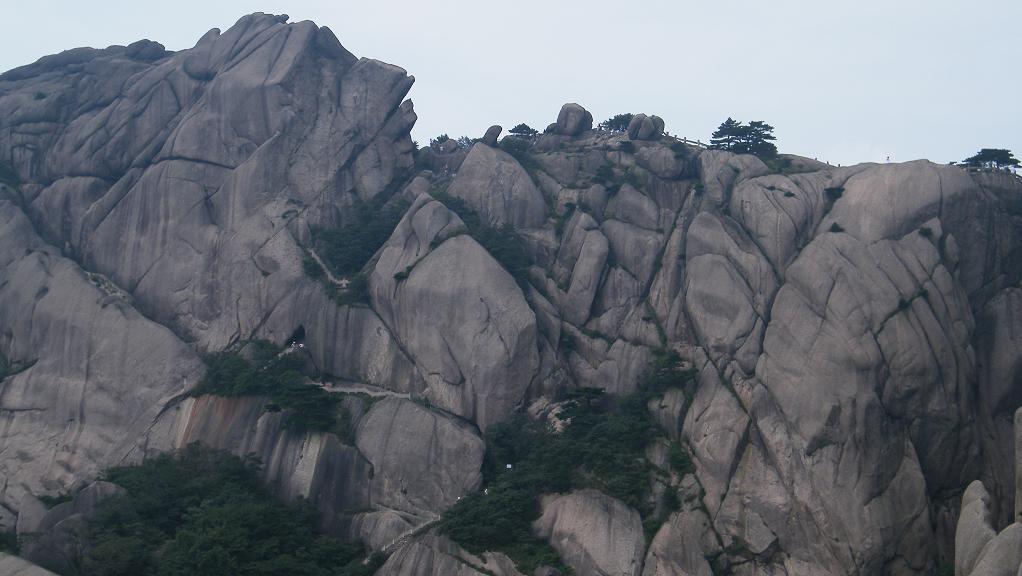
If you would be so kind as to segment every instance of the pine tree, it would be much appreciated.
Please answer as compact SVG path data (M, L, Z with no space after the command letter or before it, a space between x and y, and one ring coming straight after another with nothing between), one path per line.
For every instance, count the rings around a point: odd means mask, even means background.
M598 129L616 132L624 132L627 128L634 116L630 113L626 113L622 114L618 114L600 123L597 127Z
M967 166L974 167L994 167L998 168L1009 167L1020 167L1020 161L1013 156L1012 152L1006 149L989 149L985 148L980 150L977 154L963 161Z
M538 131L532 128L525 123L521 123L517 125L509 130L509 133L512 134L524 136L534 136L538 135Z
M729 151L740 154L752 154L765 158L771 158L777 154L776 146L770 141L777 139L772 135L773 127L762 121L752 121L747 125L728 117L711 136L710 144L711 148Z
M777 155L777 148L771 141L777 139L772 135L773 127L762 121L751 121L746 129L745 140L745 144L747 148L747 152L761 157L771 157Z
M741 134L743 128L741 123L728 117L711 136L710 143L711 148L732 151Z

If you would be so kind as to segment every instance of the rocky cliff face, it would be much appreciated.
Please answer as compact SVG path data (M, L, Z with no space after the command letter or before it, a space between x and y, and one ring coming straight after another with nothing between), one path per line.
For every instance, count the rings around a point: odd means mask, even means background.
M604 495L587 491L547 498L536 529L579 574L927 574L952 560L959 510L989 536L1013 519L1012 414L1022 403L1022 181L1008 174L974 173L926 162L836 168L796 157L781 171L753 157L702 149L662 136L663 120L643 116L627 134L592 130L591 114L568 104L545 134L515 149L479 142L466 151L421 154L438 171L417 173L409 131L416 117L406 96L413 80L400 68L349 54L326 27L255 13L224 32L211 30L191 49L172 54L153 42L66 52L0 75L0 161L10 174L0 196L0 354L15 370L0 383L0 520L7 526L37 505L36 496L80 488L106 467L195 441L262 457L267 477L286 497L307 496L321 508L327 528L393 553L382 574L516 573L503 556L475 557L433 532L411 533L481 484L482 430L526 406L583 386L627 394L658 350L675 349L699 371L691 395L672 393L656 409L666 437L686 444L696 471L659 484L687 496L648 542L636 511ZM201 356L257 337L283 343L301 327L307 356L353 413L353 438L290 432L261 399L185 398L204 372ZM334 281L308 277L303 263L314 250L314 231L345 225L362 206L403 206L403 218L359 274L368 281L366 304L339 304ZM511 227L525 242L529 266L508 271L454 210L467 205L490 228Z

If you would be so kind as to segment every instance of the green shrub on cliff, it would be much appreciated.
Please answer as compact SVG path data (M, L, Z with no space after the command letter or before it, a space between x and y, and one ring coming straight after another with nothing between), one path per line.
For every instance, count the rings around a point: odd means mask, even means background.
M512 558L523 573L530 573L541 564L561 566L559 559L547 543L531 535L531 525L541 514L538 497L542 494L567 492L574 489L595 488L634 507L645 517L654 512L650 500L649 465L644 456L646 447L659 433L646 404L672 387L681 387L693 377L692 372L680 368L680 360L674 353L658 357L642 379L636 392L616 400L604 396L602 390L591 388L572 391L559 417L568 422L562 432L556 433L544 422L533 421L522 415L489 428L486 435L487 447L483 471L486 490L464 498L444 514L439 529L470 552L500 551Z
M337 408L340 398L328 392L319 386L307 383L302 373L302 359L298 354L285 354L283 349L263 340L250 342L249 359L238 352L222 352L214 354L207 358L207 371L202 381L193 391L193 395L208 394L222 396L266 396L274 407L288 411L285 421L286 426L297 431L334 431L338 425ZM344 430L338 430L340 436L345 437Z
M634 116L632 113L624 113L622 114L618 114L598 124L597 129L615 132L625 132Z
M408 207L408 203L403 200L384 205L360 202L351 208L352 215L347 224L336 228L314 228L313 233L315 246L318 254L334 274L339 277L346 277L358 274L375 253L387 240L393 232Z

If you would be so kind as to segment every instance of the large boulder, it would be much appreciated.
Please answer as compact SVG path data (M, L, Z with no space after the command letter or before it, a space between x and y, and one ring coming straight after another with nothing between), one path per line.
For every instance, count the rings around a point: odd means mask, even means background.
M745 448L750 420L739 401L721 380L714 365L708 361L698 375L698 387L689 409L690 416L684 419L683 433L693 454L693 459L704 491L703 498L704 505L712 514L717 511L727 491L738 462Z
M989 495L980 480L971 482L962 497L961 507L955 537L955 574L965 576L971 574L981 553L989 542L996 536L996 532L991 524L989 505Z
M633 116L627 128L627 133L630 140L658 140L663 134L665 125L663 119L655 115L650 116L641 113Z
M877 570L889 558L898 555L908 570L925 571L932 560L933 535L928 520L928 488L962 485L975 458L968 422L960 419L959 399L973 372L970 310L965 294L949 273L933 240L915 232L899 239L865 244L848 234L829 232L818 235L789 267L773 305L755 372L759 382L748 396L769 462L793 451L806 455L791 466L776 466L777 481L790 487L798 503L788 503L776 520L764 519L776 535L791 531L783 524L796 522L811 530L790 548L812 550L820 543L836 539L849 543L855 557L820 549L834 571L854 561L868 571ZM854 450L855 469L844 471L836 454ZM753 485L752 498L769 500L769 495ZM941 234L938 226L931 222L935 238ZM878 536L875 526L885 526Z
M736 359L746 373L753 373L760 353L760 344L774 296L779 284L775 271L744 231L728 218L723 218L710 212L701 212L692 222L688 229L686 245L686 310L697 336L714 361L726 356Z
M505 418L523 401L525 391L539 370L537 321L517 283L479 244L463 231L465 226L453 213L427 195L422 195L415 202L380 252L370 279L373 306L413 360L419 375L426 383L425 396L439 407L475 421L482 429Z
M377 402L361 420L356 433L356 443L359 451L372 466L371 490L374 505L425 518L433 519L465 495L478 489L482 481L481 470L484 443L469 425L405 399L388 398Z
M670 180L679 178L687 173L689 149L684 148L685 152L679 152L674 149L680 144L675 142L671 147L661 146L649 146L639 149L635 154L636 162L660 178Z
M593 115L577 103L567 103L562 106L559 112L555 125L553 125L555 133L564 136L577 136L581 133L592 129L593 123Z
M719 551L710 521L705 512L699 509L693 509L673 514L657 532L650 545L645 560L642 576L713 576L714 573L707 557Z
M533 523L533 530L538 536L549 541L567 565L577 573L598 576L637 576L641 573L645 546L642 524L638 513L621 502L594 490L583 490L560 496L545 496L542 500L542 516Z
M446 537L430 532L400 548L391 555L381 569L377 572L377 576L523 576L505 555L490 552L477 556L469 553Z
M731 215L744 229L776 270L783 271L791 261L813 236L825 210L825 188L836 186L840 179L821 174L806 176L795 176L769 175L746 180L735 186L729 205Z
M540 226L545 222L547 206L542 194L536 187L528 173L509 153L483 144L476 144L471 150L448 188L447 193L466 202L469 208L478 212L485 222L494 228L509 225L518 228L528 228Z
M989 541L980 553L973 569L967 576L1016 576L1022 567L1022 523L1016 522L1005 529Z
M497 141L502 130L502 127L498 125L493 125L487 129L481 140L482 143L488 146L493 147L497 145Z
M168 329L153 322L131 307L131 299L100 275L87 273L37 237L27 217L11 203L0 198L0 355L19 369L4 380L0 403L6 428L0 435L3 447L19 457L0 459L0 474L5 480L0 488L0 502L14 511L26 495L73 490L107 467L138 459L146 449L171 449L170 439L147 441L146 436L168 404L200 379L204 367L197 355Z
M0 573L9 576L56 576L56 573L52 572L19 557L0 552Z
M62 573L69 573L75 568L80 552L80 539L87 522L95 515L100 502L125 492L119 487L106 481L96 481L81 490L69 501L59 504L32 522L19 522L18 531L19 541L24 543L20 552L25 557L40 566Z
M564 319L576 325L581 325L589 318L593 302L600 286L609 252L609 243L593 218L584 212L576 211L569 220L553 266L553 271L558 282L568 285L560 307Z
M609 201L605 210L605 218L614 219L646 229L655 231L659 228L660 216L660 210L656 203L646 195L638 191L633 185L625 183Z
M921 160L902 164L886 164L859 171L845 181L841 195L821 223L821 228L828 229L836 223L849 234L865 242L901 237L917 230L928 221L941 215L942 206L955 201L955 197L973 189L975 184L966 172L956 167L940 166Z

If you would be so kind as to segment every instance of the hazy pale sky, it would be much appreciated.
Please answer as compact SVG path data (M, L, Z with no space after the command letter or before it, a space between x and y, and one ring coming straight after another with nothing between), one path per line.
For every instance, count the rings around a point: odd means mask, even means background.
M419 119L412 136L422 143L440 133L478 137L493 123L508 128L523 121L540 130L554 120L562 102L577 101L591 111L598 122L619 112L646 112L663 116L669 133L705 140L723 119L762 120L774 125L779 150L838 163L926 158L939 162L962 159L983 147L1009 148L1022 157L1022 118L1018 62L1022 61L1022 0L863 0L839 2L773 0L661 1L547 0L386 2L378 0L293 1L189 0L146 2L119 0L18 0L7 4L4 35L0 38L0 69L6 70L71 47L125 44L147 37L175 50L191 47L209 28L228 29L241 15L255 11L290 14L291 21L308 20L330 27L350 52L401 66L417 78L411 93Z

